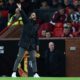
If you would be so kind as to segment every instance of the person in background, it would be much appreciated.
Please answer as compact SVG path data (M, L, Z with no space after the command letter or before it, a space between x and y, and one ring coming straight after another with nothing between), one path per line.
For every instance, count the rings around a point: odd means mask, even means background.
M25 13L23 9L21 8L21 4L19 3L17 3L18 9L20 10L24 25L23 26L22 32L19 43L19 50L16 61L15 61L13 69L12 77L16 77L16 74L17 68L22 59L24 55L24 52L27 51L28 51L29 55L30 55L30 59L32 62L33 77L39 77L38 73L36 72L38 72L37 69L36 56L35 58L36 49L38 52L39 48L38 43L38 38L37 33L39 26L36 22L36 20L37 16L35 12L32 12L29 17L28 19L28 17Z
M59 0L47 0L51 8L54 9L58 8Z
M46 34L45 38L47 38L47 39L51 38L51 32L48 30L46 30Z
M48 49L45 50L44 54L44 58L45 70L45 74L48 74L46 76L50 77L54 77L63 76L63 71L64 67L63 69L64 61L64 57L61 52L56 49L56 44L54 42L50 41L48 44Z
M74 0L72 1L74 8L75 12L77 9L78 4L79 6L79 1L78 0Z
M9 0L6 5L7 9L9 13L9 17L10 17L15 14L15 9L17 8L16 4L14 0Z
M80 5L77 6L78 16L79 16L78 19L79 25L80 23Z
M0 0L0 10L4 10L6 8L4 4L3 0Z
M74 6L70 6L68 10L69 14L68 12L67 19L67 21L72 23L72 26L76 29L74 30L78 31L79 25L79 13L77 9L76 11ZM78 6L77 7L78 9Z
M40 10L41 9L49 9L50 8L47 2L48 1L45 1L41 2Z
M60 5L58 6L58 10L54 12L54 13L51 20L50 19L50 23L53 27L52 36L55 37L61 37L62 35L63 28L63 24L66 22L67 16L65 12L65 10L64 6Z
M63 0L65 5L65 6L72 5L73 4L73 0Z
M6 26L6 24L5 19L2 14L2 10L0 10L0 33Z
M46 34L46 30L42 30L41 33L41 37L44 38L45 38Z
M14 26L14 27L19 25L23 25L22 17L21 16L20 12L18 8L16 8L15 13L13 16L12 15L8 22L7 27L9 27Z
M80 5L78 5L77 8L77 13L78 19L77 24L78 28L77 31L76 31L73 33L75 37L80 37Z
M63 37L69 37L73 38L73 31L74 33L73 29L75 28L72 28L71 23L65 23L64 26L63 33Z
M54 27L56 24L57 23L65 23L66 19L66 17L65 8L63 6L59 5L58 8L58 10L54 12L54 13L50 22L50 25L51 23Z

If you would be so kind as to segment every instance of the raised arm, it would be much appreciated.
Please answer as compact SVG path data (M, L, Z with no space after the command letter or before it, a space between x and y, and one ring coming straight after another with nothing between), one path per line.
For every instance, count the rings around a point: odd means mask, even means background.
M18 7L21 13L21 16L24 24L28 23L26 22L29 21L29 19L25 12L24 11L21 7L21 4L19 3L17 3L17 7Z

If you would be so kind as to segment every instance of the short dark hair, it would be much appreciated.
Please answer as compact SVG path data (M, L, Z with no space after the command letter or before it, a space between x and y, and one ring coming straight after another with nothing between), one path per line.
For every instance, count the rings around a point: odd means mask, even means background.
M65 9L65 5L61 4L58 5L58 10L63 9Z

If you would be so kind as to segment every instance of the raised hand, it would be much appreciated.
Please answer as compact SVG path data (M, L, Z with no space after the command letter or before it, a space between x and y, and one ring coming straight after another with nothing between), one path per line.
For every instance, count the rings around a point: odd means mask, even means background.
M21 9L21 4L19 3L17 3L17 7L18 7L20 11Z

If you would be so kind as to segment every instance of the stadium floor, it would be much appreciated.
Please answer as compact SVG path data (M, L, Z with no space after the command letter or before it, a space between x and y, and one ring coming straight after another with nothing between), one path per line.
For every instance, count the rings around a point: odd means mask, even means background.
M0 80L80 80L80 77L42 77L38 78L28 77L29 78L23 77L12 78L10 77L1 77Z

